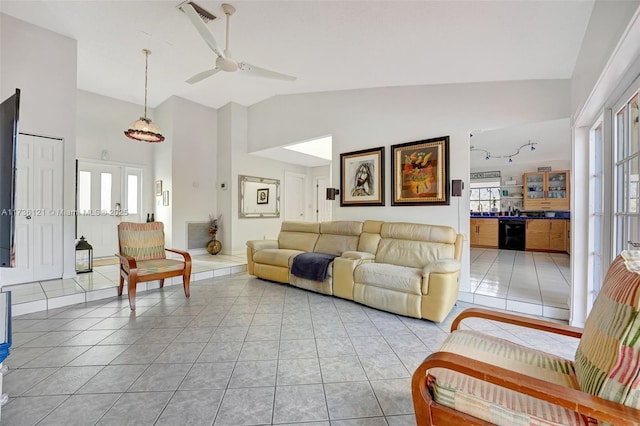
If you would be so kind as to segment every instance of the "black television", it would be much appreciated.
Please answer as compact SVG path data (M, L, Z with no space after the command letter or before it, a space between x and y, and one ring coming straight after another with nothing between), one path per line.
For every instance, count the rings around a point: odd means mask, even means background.
M16 155L19 120L20 89L16 89L15 94L10 97L0 104L0 267L4 268L15 267L15 252L14 248L15 230L15 198L16 176Z

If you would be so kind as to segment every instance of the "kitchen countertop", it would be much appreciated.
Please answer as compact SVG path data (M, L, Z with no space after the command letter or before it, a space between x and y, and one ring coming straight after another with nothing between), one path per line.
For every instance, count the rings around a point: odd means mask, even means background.
M535 216L522 216L524 215L516 216L504 216L485 214L471 214L469 218L497 219L510 220L526 220L531 219L535 220L540 219L561 220L565 220L570 219L570 214L567 212L563 212L557 213L555 217Z

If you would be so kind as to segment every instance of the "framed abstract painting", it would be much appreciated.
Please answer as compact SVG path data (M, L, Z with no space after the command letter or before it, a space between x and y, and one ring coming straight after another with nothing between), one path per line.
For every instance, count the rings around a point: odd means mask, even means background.
M392 205L396 206L403 205L449 205L449 136L394 145L391 146L392 166Z

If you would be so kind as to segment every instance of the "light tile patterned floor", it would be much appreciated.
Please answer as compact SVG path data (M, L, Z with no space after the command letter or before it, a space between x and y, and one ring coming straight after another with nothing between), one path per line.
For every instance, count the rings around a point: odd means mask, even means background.
M33 425L254 425L259 424L370 425L415 425L410 392L410 376L419 363L445 340L455 314L470 304L459 303L444 322L440 324L393 315L341 299L264 281L243 273L193 282L190 299L185 298L180 285L138 294L136 313L131 313L126 299L111 298L14 317L13 343L3 390L10 395L9 403L2 408L2 425ZM464 325L572 359L577 340L536 332L523 333L518 327L474 319Z
M559 253L547 253L471 248L470 284L475 303L487 306L540 316L562 319L569 319L570 277L570 255Z

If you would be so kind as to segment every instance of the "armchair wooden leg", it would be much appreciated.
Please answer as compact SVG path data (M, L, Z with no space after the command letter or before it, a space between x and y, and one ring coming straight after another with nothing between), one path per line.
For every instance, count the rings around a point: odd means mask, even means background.
M183 275L183 284L185 296L188 298L190 297L190 279L191 271L191 267L190 263L186 269L185 267L185 271Z
M135 279L131 280L131 276L128 283L128 296L130 307L132 311L135 311L135 307L136 287L137 283Z
M160 279L160 288L163 288L164 287L164 283L165 279Z
M120 277L118 293L118 296L122 296L123 292L124 281L124 277L121 275Z

